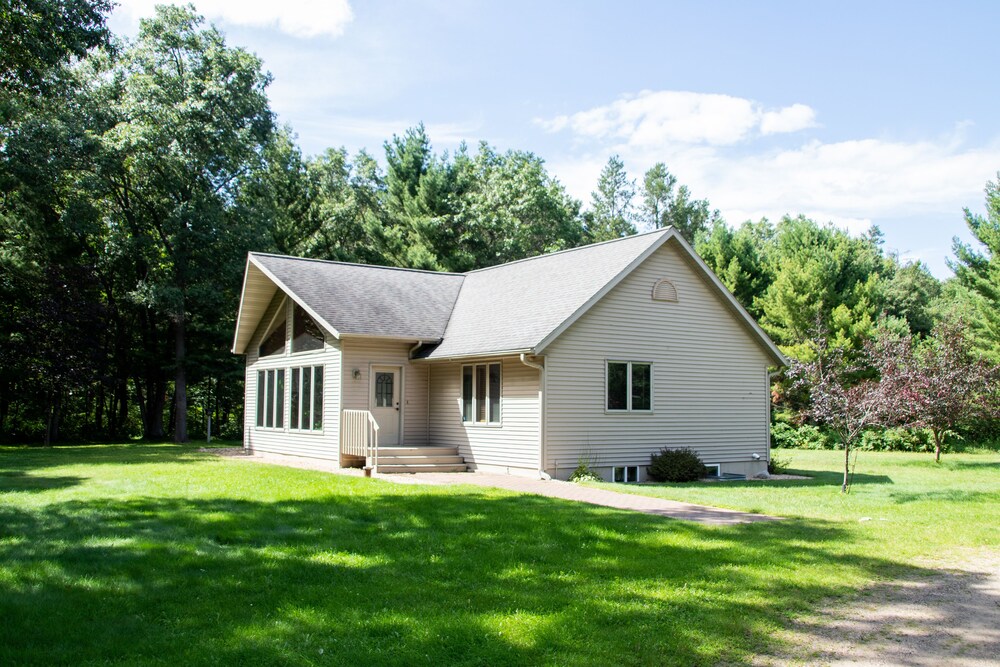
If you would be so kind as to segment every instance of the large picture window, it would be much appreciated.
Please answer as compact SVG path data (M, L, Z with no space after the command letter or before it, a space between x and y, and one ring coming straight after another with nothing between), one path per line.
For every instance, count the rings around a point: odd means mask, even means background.
M652 365L647 362L615 361L608 361L606 371L606 410L614 412L652 412Z
M293 328L292 353L296 353L323 349L324 337L320 328L310 316L296 303L293 310Z
M280 429L284 428L285 370L281 369L259 370L257 376L257 400L256 425L260 428L273 428Z
M309 366L291 369L290 428L298 430L322 430L323 424L323 366Z
M462 369L462 417L464 423L499 424L501 420L500 414L501 402L501 363L494 363L465 365Z
M282 319L276 326L270 335L265 338L261 343L258 350L258 357L265 357L277 354L282 354L285 352L286 334L286 320Z

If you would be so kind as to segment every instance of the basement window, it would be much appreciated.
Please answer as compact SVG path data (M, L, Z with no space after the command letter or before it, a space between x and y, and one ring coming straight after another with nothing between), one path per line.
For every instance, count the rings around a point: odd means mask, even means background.
M618 483L630 483L639 481L639 466L617 466L613 468L613 482Z

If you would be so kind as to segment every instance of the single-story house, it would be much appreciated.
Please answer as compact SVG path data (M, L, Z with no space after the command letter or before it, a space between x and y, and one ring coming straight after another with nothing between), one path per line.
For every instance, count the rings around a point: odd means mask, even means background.
M781 352L675 229L668 228L459 274L404 269L252 253L248 256L233 351L246 356L245 446L250 450L331 460L341 466L375 465L379 471L472 470L566 479L582 461L608 480L643 481L651 455L663 448L691 447L720 473L755 474L765 470L769 454L770 368L787 364Z

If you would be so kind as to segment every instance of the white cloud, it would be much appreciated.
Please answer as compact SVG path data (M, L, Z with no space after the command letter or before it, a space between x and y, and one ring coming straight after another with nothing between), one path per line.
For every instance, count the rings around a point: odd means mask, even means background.
M669 143L721 145L734 144L757 134L789 133L815 126L815 111L802 103L777 109L766 109L756 102L748 99L719 94L710 94L680 91L652 91L646 90L634 95L627 95L607 105L549 119L536 119L536 123L548 132L558 132L568 129L579 138L595 140L612 140L635 146Z
M194 0L197 11L210 20L219 20L235 25L253 27L275 27L282 32L297 37L309 38L323 36L337 37L344 33L345 26L353 20L353 13L348 0L286 0L282 2L271 0L242 0L235 2L228 0ZM120 9L134 21L139 18L151 16L157 4L163 4L164 0L119 0Z

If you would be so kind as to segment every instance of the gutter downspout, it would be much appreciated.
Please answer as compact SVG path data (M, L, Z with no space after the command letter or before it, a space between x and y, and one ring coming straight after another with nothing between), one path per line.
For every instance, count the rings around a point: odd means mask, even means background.
M539 370L539 388L538 392L539 400L539 461L538 474L540 479L547 480L551 480L551 476L544 471L545 451L544 428L545 421L544 408L544 391L545 369L544 365L528 360L526 353L520 353L520 362L525 366Z

